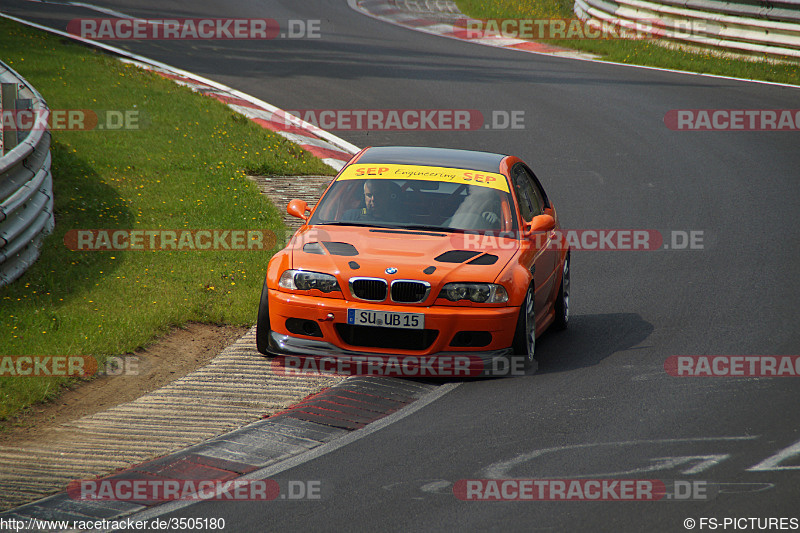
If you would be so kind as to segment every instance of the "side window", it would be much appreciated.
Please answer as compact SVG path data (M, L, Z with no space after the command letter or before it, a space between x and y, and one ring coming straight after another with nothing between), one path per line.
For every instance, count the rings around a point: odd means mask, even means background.
M541 214L544 206L544 201L541 193L533 178L528 174L522 166L517 166L514 170L514 183L518 199L520 211L525 221L530 222L534 216Z
M529 191L524 178L520 173L515 173L514 182L519 208L523 218L527 222L531 222L533 215L533 206L530 198Z
M540 207L540 211L538 214L542 213L544 209L549 207L549 202L538 180L528 169L524 167L520 167L521 169L531 182L533 191L536 197Z

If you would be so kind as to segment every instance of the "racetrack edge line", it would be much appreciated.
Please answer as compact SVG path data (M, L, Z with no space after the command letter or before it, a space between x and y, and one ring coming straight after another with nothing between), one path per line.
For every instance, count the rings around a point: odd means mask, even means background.
M745 82L800 89L800 85L742 78L708 73L704 73L650 66L608 61L587 57L560 55L532 50L501 46L475 40L468 39L426 30L425 28L412 26L370 13L357 5L358 0L347 0L348 7L357 12L372 19L417 32L472 44L509 50L553 58L583 61L606 65L611 65L636 68L671 73L698 76L727 80ZM575 49L576 54L584 53Z
M122 49L93 40L84 38L46 26L0 12L1 17L44 31L63 37L136 61L188 78L234 95L257 106L274 113L280 111L286 113L279 108L250 95L204 77L147 57L132 53ZM320 137L335 146L353 155L361 149L343 139L291 115L285 114L289 117L296 119L297 123L312 134Z
M459 386L461 382L442 385L397 411L376 421L327 443L321 445L301 454L281 462L235 478L239 480L249 480L268 479L275 475L327 454L363 438L416 412L450 392ZM162 504L146 510L135 513L126 517L132 520L149 520L190 506L205 500L182 500Z

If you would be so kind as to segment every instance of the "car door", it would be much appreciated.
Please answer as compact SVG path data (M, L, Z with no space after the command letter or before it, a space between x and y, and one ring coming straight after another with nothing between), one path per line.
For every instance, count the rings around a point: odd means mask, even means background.
M531 253L523 254L523 258L527 261L526 267L532 272L535 289L535 308L537 324L541 324L549 310L547 305L552 301L555 279L555 271L558 255L558 250L552 240L555 235L552 231L545 234L523 235L526 245L531 248ZM538 180L528 168L521 164L517 164L512 170L512 176L521 215L526 223L531 222L534 217L545 213L545 209L550 208L547 198Z

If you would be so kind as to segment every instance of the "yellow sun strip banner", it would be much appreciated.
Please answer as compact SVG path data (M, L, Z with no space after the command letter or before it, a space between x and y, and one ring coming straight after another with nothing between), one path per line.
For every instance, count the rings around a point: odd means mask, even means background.
M375 179L408 179L428 181L438 181L480 186L494 189L509 193L507 178L501 174L472 170L429 166L386 164L354 164L345 168L336 180Z

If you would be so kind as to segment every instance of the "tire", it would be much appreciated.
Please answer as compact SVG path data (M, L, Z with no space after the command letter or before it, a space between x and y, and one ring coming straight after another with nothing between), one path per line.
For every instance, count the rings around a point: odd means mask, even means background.
M513 342L512 368L519 368L520 363L524 370L528 370L536 367L535 354L535 336L536 328L535 321L534 288L532 284L528 288L525 300L521 306L519 314Z
M553 325L554 329L563 330L567 328L569 320L569 306L570 284L570 255L568 251L565 259L563 269L563 273L558 295L555 305L555 317Z
M266 281L265 282L262 291L258 312L256 331L256 339L257 349L261 354L269 356L272 355L269 351L269 342L271 330L270 325L268 298L268 289Z

